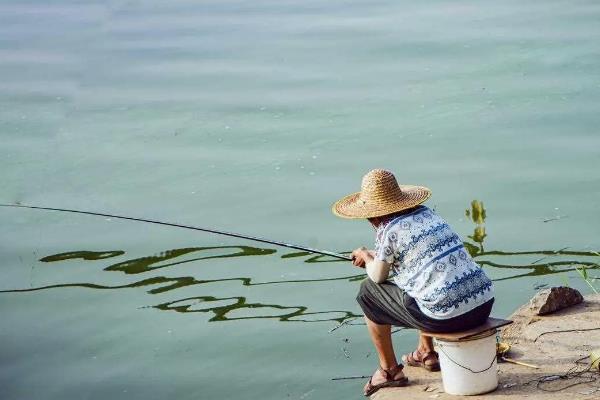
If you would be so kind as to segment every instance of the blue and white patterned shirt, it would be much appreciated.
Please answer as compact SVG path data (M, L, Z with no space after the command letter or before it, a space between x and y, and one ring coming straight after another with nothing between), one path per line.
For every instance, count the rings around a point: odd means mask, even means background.
M429 317L439 319L448 319L465 313L493 298L493 284L479 265L472 260L459 237L442 218L426 206L419 206L413 211L395 218L378 228L375 246L376 258L391 264L391 274L395 283L409 295L415 299L422 312Z

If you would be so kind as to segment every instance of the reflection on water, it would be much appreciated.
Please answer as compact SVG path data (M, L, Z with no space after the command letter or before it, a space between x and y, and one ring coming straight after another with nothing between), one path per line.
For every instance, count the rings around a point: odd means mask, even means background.
M215 315L208 321L217 321L251 319L257 319L276 318L282 321L311 322L333 321L342 322L347 319L360 316L348 311L333 311L307 312L308 307L302 306L284 306L275 304L247 303L246 297L236 297L218 298L211 296L197 296L160 304L152 307L164 310L171 310L188 313L191 312L210 312ZM260 310L254 315L235 316L236 312L242 310L244 311L249 309L253 311ZM227 302L220 306L219 302ZM216 302L217 305L210 304ZM202 305L197 308L198 304Z
M329 321L341 322L349 318L354 318L360 316L349 311L343 310L309 311L305 305L289 306L276 304L248 303L245 297L239 296L222 298L211 296L196 296L150 306L157 309L189 313L193 312L214 313L209 321L276 318L282 321L310 322ZM186 263L212 259L267 255L273 254L277 250L247 246L219 246L217 247L200 247L173 249L154 255L122 261L106 266L103 271L119 271L128 274L148 273L156 270ZM289 280L254 282L251 277L240 277L200 280L191 276L171 277L157 276L122 285L109 286L90 283L74 283L50 285L33 288L10 290L2 292L29 292L54 288L81 287L93 289L117 289L152 286L146 293L157 294L189 286L220 282L236 281L245 286L252 286L348 280L352 281L363 280L364 274L354 274L341 277L319 279ZM43 262L57 262L74 259L99 260L124 255L125 251L106 251L102 252L82 251L74 251L47 256L39 260ZM281 258L306 257L305 262L310 263L339 261L323 255L316 256L307 252L297 252L282 255ZM217 250L217 254L208 255L181 260L180 258L193 254L204 253ZM252 315L236 315L243 311ZM202 302L203 307L194 307Z
M507 276L495 280L499 281L522 277L554 274L571 271L583 266L589 269L600 269L600 264L589 261L588 257L598 258L598 251L540 250L513 252L484 249L486 211L481 201L473 200L470 208L464 213L475 225L473 233L464 243L470 254L484 267L513 271ZM340 322L358 316L350 311L340 310L311 311L305 305L286 305L248 302L246 298L241 296L222 297L202 295L180 299L146 307L184 313L209 313L213 314L209 321L221 321L249 319L277 319L281 321L309 322L330 321ZM159 254L120 261L104 267L104 271L118 271L127 274L147 274L162 269L186 263L226 258L274 255L278 250L251 246L219 246L215 247L196 247L167 250ZM152 286L146 293L159 294L187 287L220 282L238 282L243 286L280 285L334 281L343 281L352 282L364 279L365 274L355 274L338 277L255 282L252 277L235 277L201 280L191 276L170 277L160 276L152 276L127 284L111 286L91 283L70 283L42 286L33 288L6 290L0 292L29 292L57 288L77 287L107 290ZM100 251L72 251L42 257L40 261L50 263L70 260L99 261L126 255L124 250ZM304 258L302 262L311 263L344 262L321 254L316 256L307 252L295 252L281 255L282 260ZM507 263L501 260L516 256L536 256L536 260L530 263ZM549 261L550 257L567 256L567 260Z
M513 252L501 251L485 251L484 246L484 241L487 236L485 228L485 222L487 215L483 202L478 200L473 200L470 205L471 207L465 210L465 214L475 225L472 235L467 236L472 242L467 241L463 242L472 257L475 258L479 265L501 269L517 270L520 272L495 280L500 281L529 276L539 276L574 271L578 268L585 267L592 269L600 269L600 264L579 259L571 259L540 263L554 256L585 257L597 257L599 252L591 251L569 251L565 248L558 250L542 250ZM538 256L538 259L530 263L522 264L506 264L496 261L488 260L489 256L497 258L507 256ZM522 269L529 270L525 272L521 272Z
M129 274L136 274L195 261L223 258L260 255L268 255L277 252L273 249L268 249L246 246L221 246L219 247L197 247L167 250L158 255L148 256L117 263L105 268L106 271L120 271ZM187 260L157 265L156 264L169 260L181 257L188 254L206 251L215 249L222 251L229 249L240 249L236 252L195 258ZM59 261L53 258L57 256L49 256L41 259L42 262ZM64 260L64 253L60 255Z
M304 260L304 262L309 263L322 263L346 261L336 258L329 257L325 255L314 255L313 253L302 251L299 252L297 252L286 254L281 256L281 258L295 258L297 257L312 256ZM345 252L341 252L338 254L351 254L351 251L346 251Z
M125 252L120 250L118 251L95 252L91 251L78 251L62 253L57 254L40 259L40 261L47 262L60 261L73 259L94 260L99 260L119 256L125 254Z

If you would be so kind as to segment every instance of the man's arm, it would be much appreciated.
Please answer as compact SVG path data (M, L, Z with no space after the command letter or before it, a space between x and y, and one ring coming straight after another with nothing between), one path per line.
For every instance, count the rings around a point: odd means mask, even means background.
M366 269L367 274L371 280L377 283L383 283L389 278L390 264L384 261L380 260L374 258L375 252L362 247L362 248L357 249L352 252L353 262L355 266L361 267Z

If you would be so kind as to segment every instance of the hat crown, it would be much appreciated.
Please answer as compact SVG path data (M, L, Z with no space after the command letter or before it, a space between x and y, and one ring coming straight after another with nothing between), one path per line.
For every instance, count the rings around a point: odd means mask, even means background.
M374 169L366 174L362 179L360 197L363 202L370 202L380 200L388 200L398 198L402 193L401 189L393 173L384 169Z
M367 218L378 217L394 213L414 207L422 203L428 199L431 193L429 189L423 186L405 185L399 185L393 173L384 169L374 169L363 176L361 184L361 191L350 194L339 200L333 205L332 210L335 215L346 218Z

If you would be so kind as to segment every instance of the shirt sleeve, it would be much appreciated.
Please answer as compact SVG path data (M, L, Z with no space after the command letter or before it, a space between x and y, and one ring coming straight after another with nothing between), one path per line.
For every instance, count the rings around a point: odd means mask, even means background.
M394 256L397 250L397 234L392 230L387 230L383 232L383 233L376 248L376 254L375 259L378 260L383 261L389 264L392 264L394 260Z
M380 260L375 259L370 262L366 263L366 268L367 274L370 279L376 283L383 283L388 279L389 275L390 268L390 264Z

